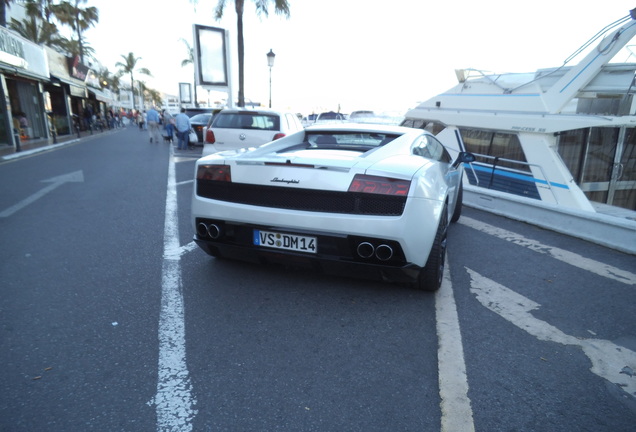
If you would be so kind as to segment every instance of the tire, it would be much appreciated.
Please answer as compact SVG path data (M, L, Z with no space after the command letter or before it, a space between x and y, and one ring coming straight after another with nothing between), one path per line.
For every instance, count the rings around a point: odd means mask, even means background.
M463 186L461 182L460 183L455 206L451 220L452 224L458 221L461 215L462 210L463 194Z
M415 284L415 288L426 291L435 291L439 289L442 282L445 262L447 239L448 220L447 213L447 206L445 205L443 210L435 237L426 265L421 271Z

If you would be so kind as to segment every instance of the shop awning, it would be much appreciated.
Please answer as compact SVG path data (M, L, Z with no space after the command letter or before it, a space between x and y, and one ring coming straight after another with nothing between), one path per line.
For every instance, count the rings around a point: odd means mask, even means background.
M87 97L86 90L86 86L80 81L74 79L70 77L61 77L51 74L51 83L63 83L69 85L70 92L71 96L85 98Z
M112 97L110 91L106 91L97 89L91 87L87 87L88 92L94 94L95 98L99 101L107 103L112 103Z

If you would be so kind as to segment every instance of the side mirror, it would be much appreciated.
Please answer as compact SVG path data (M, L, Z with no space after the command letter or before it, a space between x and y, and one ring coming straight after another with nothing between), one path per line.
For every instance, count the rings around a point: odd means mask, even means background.
M453 162L452 167L454 168L458 167L461 163L471 163L475 161L476 159L475 155L469 152L460 152L456 160Z

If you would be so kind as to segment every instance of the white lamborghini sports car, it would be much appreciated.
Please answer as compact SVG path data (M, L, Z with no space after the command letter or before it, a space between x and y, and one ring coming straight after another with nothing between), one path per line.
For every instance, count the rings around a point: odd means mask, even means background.
M461 152L455 160L434 136L422 130L403 127L348 123L314 126L256 148L216 153L200 159L196 162L196 181L192 204L192 215L196 243L211 256L267 263L308 264L330 273L376 277L387 281L410 284L417 288L432 291L439 288L443 273L448 225L459 218L461 210L463 165L474 160L473 154Z

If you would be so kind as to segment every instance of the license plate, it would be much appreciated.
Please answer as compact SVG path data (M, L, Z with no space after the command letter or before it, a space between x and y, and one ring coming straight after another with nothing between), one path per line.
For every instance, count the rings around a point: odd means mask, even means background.
M298 235L274 232L259 230L253 230L253 245L271 248L289 250L310 253L317 253L317 241L316 237Z

